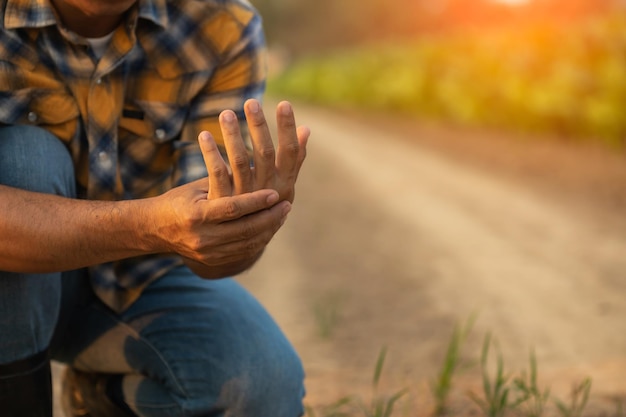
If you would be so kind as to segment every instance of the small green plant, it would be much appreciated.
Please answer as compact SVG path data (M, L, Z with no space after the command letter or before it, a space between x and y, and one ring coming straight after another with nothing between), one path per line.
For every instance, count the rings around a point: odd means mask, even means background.
M537 363L534 351L530 352L530 370L528 376L524 371L520 377L514 379L513 383L514 389L518 396L512 406L522 408L526 417L541 417L550 395L550 389L547 388L542 391L539 387L537 381Z
M552 398L560 417L582 417L589 398L591 387L591 378L586 378L572 387L570 401L566 403L550 396L550 388L540 389L538 382L538 367L535 353L532 349L529 356L529 369L513 379L510 374L505 373L503 355L490 332L484 336L480 360L482 379L482 396L472 392L467 393L471 400L479 406L485 417L504 417L509 410L522 417L543 417L548 401ZM408 393L408 389L399 390L390 395L380 394L379 387L385 364L387 350L384 346L379 353L373 373L371 399L367 402L359 395L348 395L326 406L306 407L306 417L391 417L402 398ZM460 358L460 351L470 332L475 321L475 316L471 316L464 326L455 326L441 370L431 386L436 403L435 416L442 416L447 414L446 406L454 375L463 363ZM616 408L615 417L624 417L622 399L615 399ZM492 346L496 358L491 358ZM405 403L408 407L410 401Z
M511 406L509 399L510 388L509 383L509 376L504 375L503 357L496 344L496 369L493 381L488 368L489 350L491 343L491 334L487 333L484 339L481 357L481 363L484 399L471 392L469 394L470 398L479 406L487 417L502 417Z
M587 404L592 384L591 378L586 378L579 383L573 385L570 397L570 403L566 404L558 399L554 400L561 416L566 417L581 417L584 410Z
M382 375L387 350L384 346L380 352L375 366L372 384L372 397L370 403L366 404L361 397L350 396L344 397L337 401L327 406L320 408L320 417L353 417L360 414L365 417L390 417L399 399L405 395L408 391L407 389L400 390L390 396L380 395L378 391L380 379ZM316 417L318 416L312 407L306 407L306 413L307 417Z
M358 408L364 417L390 417L397 402L400 398L406 394L408 390L404 389L397 392L388 397L386 396L379 395L378 390L379 383L385 361L387 349L383 347L380 352L377 360L372 383L372 397L369 406L364 403L361 398L357 402Z
M444 358L442 366L436 379L431 383L431 387L435 401L435 407L434 414L437 416L443 416L447 411L449 394L452 388L452 383L453 377L462 363L461 358L461 349L469 334L477 317L474 313L467 321L464 326L457 324L454 329Z

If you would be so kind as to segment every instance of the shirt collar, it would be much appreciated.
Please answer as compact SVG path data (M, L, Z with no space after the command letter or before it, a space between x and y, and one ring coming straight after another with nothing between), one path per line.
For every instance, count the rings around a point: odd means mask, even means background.
M6 29L29 28L40 28L57 24L56 14L49 0L7 0L7 4L4 16L4 26ZM168 20L166 0L139 0L139 18L149 20L164 28L168 25Z
M139 12L138 14L139 18L149 20L162 27L163 28L167 27L169 21L168 17L166 0L139 0Z

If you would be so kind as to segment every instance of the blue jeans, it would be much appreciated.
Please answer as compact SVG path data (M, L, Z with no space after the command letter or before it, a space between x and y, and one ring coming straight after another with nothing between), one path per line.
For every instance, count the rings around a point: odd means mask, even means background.
M260 304L233 279L205 280L198 278L187 267L179 267L149 286L135 304L121 314L116 314L97 299L89 286L87 272L83 270L52 274L23 274L0 272L0 335L9 335L0 337L0 365L25 358L50 348L53 358L83 371L117 375L124 401L139 416L250 416L295 417L303 414L304 376L299 358L278 327ZM59 140L44 130L28 126L0 127L0 183L30 190L75 197L73 165L66 149Z

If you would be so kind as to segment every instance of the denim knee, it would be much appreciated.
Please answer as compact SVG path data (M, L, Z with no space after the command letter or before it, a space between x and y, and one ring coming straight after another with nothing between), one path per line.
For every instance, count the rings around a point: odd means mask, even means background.
M296 417L304 415L303 400L305 394L304 383L304 372L300 359L290 345L277 340L271 351L262 346L255 350L255 342L250 342L251 352L254 356L254 361L248 365L248 369L222 382L221 389L212 409L224 410L224 416L250 417L274 416L279 417ZM183 403L183 407L187 412L184 416L199 416L206 415L203 408L207 401L200 395L195 398L189 396ZM231 360L238 360L246 361L246 358L235 358ZM215 372L215 369L207 369L206 372Z
M304 415L304 410L302 401L305 394L304 383L304 372L300 359L290 345L277 346L273 352L257 352L257 369L249 375L250 379L234 379L226 382L223 386L218 404L223 401L224 405L234 411L233 415L250 416L273 416L296 417ZM246 401L242 403L244 397Z
M212 364L195 363L196 382L191 384L189 380L182 382L183 395L177 390L168 390L159 382L151 378L132 376L126 378L127 382L120 391L124 391L124 399L137 414L143 417L166 417L174 415L182 417L201 417L209 415L217 417L231 416L236 417L298 417L304 415L303 399L305 394L303 368L299 358L289 345L271 352L260 350L256 352L254 366L248 366L247 371L230 372L234 361L247 362L247 358L238 356L234 358L216 358ZM173 364L172 370L175 374L180 364ZM210 384L206 384L206 378L211 380Z
M25 125L0 127L0 184L37 192L60 195L68 197L74 197L76 193L74 167L69 151L59 139L44 129L38 127Z
M60 304L60 273L46 274L25 274L0 271L0 336L0 365L17 361L39 353L47 349L55 327ZM71 197L75 196L75 177L71 157L62 142L44 129L31 126L9 126L0 128L0 184L27 190Z
M136 388L123 390L128 404L142 416L159 417L168 415L254 417L258 416L295 417L303 415L304 373L300 359L291 344L271 317L253 296L232 279L210 281L191 276L186 268L179 268L151 285L137 302L124 314L126 325L136 329L139 336L125 339L125 359L134 369L151 370L143 373L151 376L132 386ZM166 406L172 408L165 413Z

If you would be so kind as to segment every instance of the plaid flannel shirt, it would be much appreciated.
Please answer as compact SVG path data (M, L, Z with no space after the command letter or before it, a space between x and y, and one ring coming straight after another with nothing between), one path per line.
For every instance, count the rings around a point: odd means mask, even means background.
M246 0L140 0L126 15L123 23L114 32L104 56L97 60L86 40L63 27L48 0L1 0L0 61L0 124L34 124L49 130L67 145L74 162L80 198L99 200L139 199L158 195L171 188L206 176L206 170L197 142L197 134L203 130L211 131L222 148L218 117L220 111L230 108L243 120L243 102L252 97L260 99L265 85L265 46L260 17ZM122 311L136 299L147 284L183 262L179 257L169 254L127 259L90 268L90 277L96 294L115 311Z

